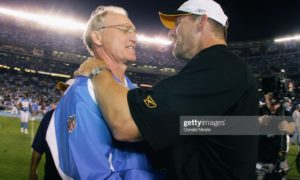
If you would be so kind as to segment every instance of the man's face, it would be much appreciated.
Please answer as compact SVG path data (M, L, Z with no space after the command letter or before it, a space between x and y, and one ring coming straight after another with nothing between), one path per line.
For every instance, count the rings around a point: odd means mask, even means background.
M125 16L120 14L112 13L108 13L110 14L107 14L104 20L104 27L108 27L102 29L102 38L103 48L106 53L112 60L117 62L118 63L125 63L129 61L135 61L136 59L135 49L136 41L136 36L135 27L128 17Z
M193 34L192 36L193 30L193 25L194 21L190 15L184 15L186 16L181 16L177 18L176 22L176 26L174 29L170 30L169 35L173 40L174 43L172 53L174 56L180 59L188 59L192 58L190 56L191 48L193 45Z

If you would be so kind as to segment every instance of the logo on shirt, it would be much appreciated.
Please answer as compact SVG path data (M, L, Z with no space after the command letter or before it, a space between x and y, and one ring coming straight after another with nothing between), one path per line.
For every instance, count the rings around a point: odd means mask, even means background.
M76 121L75 114L68 117L68 123L67 128L69 133L71 133L74 129L76 125Z
M145 105L149 108L156 108L157 106L157 105L150 95L148 95L144 100Z

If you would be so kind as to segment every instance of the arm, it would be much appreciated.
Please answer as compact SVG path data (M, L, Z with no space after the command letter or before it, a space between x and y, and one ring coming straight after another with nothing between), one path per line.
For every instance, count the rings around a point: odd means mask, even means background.
M34 150L33 149L32 154L30 169L30 175L29 179L32 180L37 180L38 178L36 171L40 161L42 157L42 155L36 151Z
M47 146L46 139L45 140L46 133L47 127L48 129L48 124L47 124L50 120L53 113L53 111L49 111L42 119L35 136L32 144L32 148L33 148L31 161L30 172L30 180L38 179L36 172L38 166L43 154L44 154L45 150Z
M96 97L97 101L100 105L105 118L113 134L114 138L120 141L136 141L141 139L141 135L130 113L128 105L127 97L128 89L121 85L116 82L113 78L112 74L108 70L104 70L103 72L92 79L94 87Z

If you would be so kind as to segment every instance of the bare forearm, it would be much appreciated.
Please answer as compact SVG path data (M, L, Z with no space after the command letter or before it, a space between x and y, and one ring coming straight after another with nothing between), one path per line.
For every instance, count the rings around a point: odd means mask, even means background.
M98 103L100 104L101 110L114 136L117 140L124 141L135 141L140 140L141 136L138 129L131 116L128 105L127 97L128 89L122 85L117 83L113 78L111 72L104 70L102 74L97 76L93 78L93 84L95 89L95 93Z
M31 161L30 171L30 175L29 179L32 180L38 179L37 178L36 171L39 163L41 159L42 155L37 152L34 150L33 149Z

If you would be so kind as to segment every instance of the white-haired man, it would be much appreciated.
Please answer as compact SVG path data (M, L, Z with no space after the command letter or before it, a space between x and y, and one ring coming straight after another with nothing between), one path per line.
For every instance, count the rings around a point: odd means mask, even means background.
M135 143L119 143L113 140L110 132L97 105L92 83L89 78L81 76L77 76L74 83L60 101L54 114L47 133L47 140L57 168L63 179L156 179L157 177L150 172L150 165L145 154L138 149L143 148L143 144L139 142ZM94 58L105 62L113 74L114 80L125 88L131 89L135 87L125 75L126 66L125 63L136 60L135 50L136 40L136 31L135 27L127 15L127 13L123 8L112 6L100 6L92 14L84 34L84 41L89 51Z

